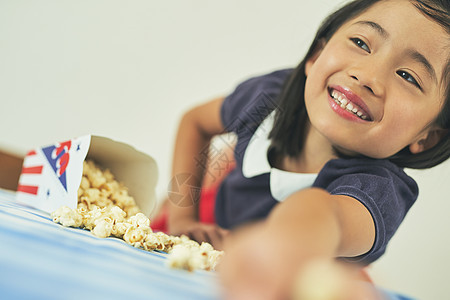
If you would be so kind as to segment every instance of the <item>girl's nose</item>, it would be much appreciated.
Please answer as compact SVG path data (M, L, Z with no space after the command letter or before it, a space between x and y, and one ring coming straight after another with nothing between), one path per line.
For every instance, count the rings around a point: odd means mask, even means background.
M353 80L357 81L359 85L360 85L377 97L382 97L384 94L384 85L383 83L387 75L388 74L384 74L380 67L370 64L363 67L354 68L349 71L349 75Z
M364 88L368 89L372 94L376 94L375 93L371 87L367 85L364 85ZM351 77L357 81L361 81L354 75L351 75Z

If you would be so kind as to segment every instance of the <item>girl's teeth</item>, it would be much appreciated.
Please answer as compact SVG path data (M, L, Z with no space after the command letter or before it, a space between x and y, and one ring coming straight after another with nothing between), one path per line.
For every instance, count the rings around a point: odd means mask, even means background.
M368 117L361 112L355 107L354 107L352 103L346 99L343 95L339 94L335 91L334 90L331 94L331 95L340 106L341 108L346 109L346 110L355 114L362 119L364 120L368 119L366 118Z
M347 110L352 111L354 107L353 106L351 103L348 103L346 107Z

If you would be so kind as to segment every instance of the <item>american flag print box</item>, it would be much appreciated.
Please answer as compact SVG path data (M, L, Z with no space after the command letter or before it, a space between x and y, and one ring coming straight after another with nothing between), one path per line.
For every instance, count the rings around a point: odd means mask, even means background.
M85 159L93 160L103 168L110 170L118 180L128 187L130 193L135 199L142 212L148 216L156 207L156 201L155 188L157 181L158 172L156 163L152 157L139 151L127 144L104 137L92 135L86 135L50 145L34 149L28 152L24 160L17 192L17 201L49 213L64 205L76 209L78 200L77 193L81 181L83 169L83 163Z

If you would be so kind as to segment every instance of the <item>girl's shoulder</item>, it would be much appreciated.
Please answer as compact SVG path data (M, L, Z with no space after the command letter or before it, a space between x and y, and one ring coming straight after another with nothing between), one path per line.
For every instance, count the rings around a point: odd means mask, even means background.
M352 186L372 192L378 191L380 193L390 191L395 194L399 193L408 197L404 200L414 202L418 195L418 186L415 180L406 173L403 168L398 166L386 159L358 158L340 158L333 159L326 163L318 175L315 185L328 189L328 190L338 188L341 186Z
M325 165L319 173L313 186L323 188L333 195L345 195L355 199L363 204L372 215L376 230L376 239L372 248L370 251L360 256L345 259L363 264L369 264L379 258L385 251L388 242L394 234L405 216L416 200L418 195L418 187L415 181L405 173L403 169L388 160L382 159L358 158L341 158L331 160Z
M245 80L237 86L236 91L243 88L248 89L265 89L274 87L275 88L279 88L283 85L285 81L293 71L295 69L289 68L277 70L267 73L261 75L253 76Z
M235 121L238 116L243 114L248 116L252 115L251 111L258 110L262 107L268 112L277 106L277 99L285 82L294 69L282 69L265 74L249 78L238 85L233 92L226 97L222 105L221 112L222 121L226 128L232 125L230 124Z
M409 184L415 185L416 184L413 178L408 175L403 169L387 159L377 159L361 157L362 158L339 158L328 161L322 169L320 173L326 173L335 176L339 176L355 174L360 176L365 174L377 176L381 178L389 178L396 177Z

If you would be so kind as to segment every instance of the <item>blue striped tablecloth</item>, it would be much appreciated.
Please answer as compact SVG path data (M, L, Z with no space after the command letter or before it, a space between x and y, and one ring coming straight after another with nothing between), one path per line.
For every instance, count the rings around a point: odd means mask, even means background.
M128 245L122 240L115 238L96 238L89 231L75 228L67 228L53 222L48 214L15 202L15 193L0 189L0 299L136 299L181 299L214 300L220 299L220 287L214 272L198 271L190 273L182 270L171 269L165 265L165 254L145 251ZM387 291L383 291L386 300L413 300Z
M74 228L69 228L53 223L49 215L32 208L24 206L15 202L15 194L0 189L0 299L178 299L208 300L219 299L219 286L216 280L216 274L212 272L198 271L190 273L185 271L172 269L166 266L164 254L149 252L135 248L116 238L97 238L88 231Z

